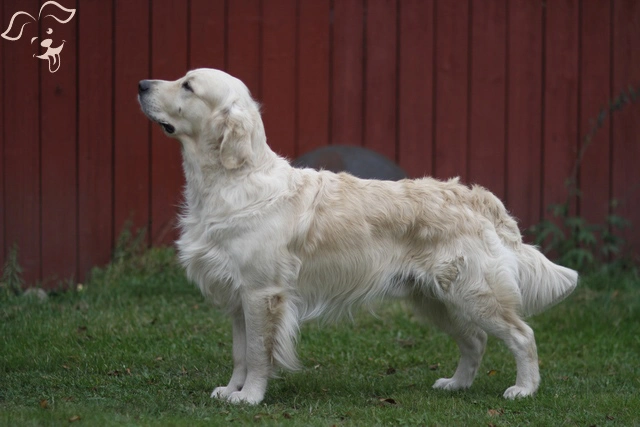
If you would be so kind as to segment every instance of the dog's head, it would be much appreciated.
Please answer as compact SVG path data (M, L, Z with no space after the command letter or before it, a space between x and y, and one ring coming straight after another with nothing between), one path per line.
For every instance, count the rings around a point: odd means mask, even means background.
M139 81L138 98L143 111L148 118L160 124L167 135L177 138L184 144L195 144L200 152L215 156L220 164L227 169L237 169L250 162L255 144L254 139L264 136L258 105L252 98L248 89L241 81L221 71L212 69L199 69L188 72L184 77L174 81L152 80Z

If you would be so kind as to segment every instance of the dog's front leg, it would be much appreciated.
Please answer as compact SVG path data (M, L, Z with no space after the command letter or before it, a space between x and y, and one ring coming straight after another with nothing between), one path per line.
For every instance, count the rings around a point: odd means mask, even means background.
M231 393L228 400L233 403L243 403L256 404L262 401L265 393L268 379L272 368L272 364L267 351L267 340L272 328L267 315L267 308L264 303L265 298L260 291L257 295L246 295L243 299L243 305L246 339L246 377L242 389Z
M247 349L246 330L244 314L242 310L238 310L232 317L233 350L232 348L234 367L230 381L226 387L218 387L214 389L211 395L212 398L226 399L234 392L242 390L247 374L246 353Z
M266 390L268 379L276 364L288 369L297 369L298 363L295 354L295 341L297 329L297 319L295 306L287 293L277 288L264 289L266 290L248 292L243 299L243 307L245 320L247 345L246 352L247 374L242 390L234 392L229 396L229 402L257 404L262 401Z

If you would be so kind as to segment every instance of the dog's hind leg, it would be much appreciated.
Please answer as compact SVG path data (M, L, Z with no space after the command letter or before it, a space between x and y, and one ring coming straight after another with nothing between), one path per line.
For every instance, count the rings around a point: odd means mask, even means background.
M507 346L515 357L517 366L517 373L516 384L505 391L504 397L510 399L528 396L534 394L539 386L540 380L537 351L534 334L533 330L521 319L515 311L508 309L497 312L494 316L482 319L478 319L480 326L487 332L504 341Z
M243 306L246 330L246 376L242 390L232 392L229 396L229 401L235 403L245 403L256 404L262 401L266 390L268 379L273 372L275 366L279 365L289 369L296 369L298 365L295 350L295 343L297 332L297 318L295 305L287 293L275 288L265 290L247 292L243 299Z
M484 307L483 309L472 311L478 325L488 333L504 341L514 356L517 364L517 373L516 384L505 391L504 397L510 399L532 395L537 391L540 381L540 377L536 344L533 330L520 318L521 296L516 281L518 276L510 270L504 267L510 264L506 262L490 271L494 274L485 274L485 278L493 291L490 296L484 296L484 304L478 304L473 307L477 308Z
M214 389L211 395L212 398L225 399L229 397L234 392L242 390L247 374L246 352L247 348L245 320L243 311L240 310L232 315L233 348L232 348L234 367L230 381L226 387L218 387Z
M437 326L450 335L457 342L461 355L457 368L452 378L440 378L434 384L432 388L450 390L456 390L469 388L474 380L480 365L486 347L487 335L483 330L472 324L465 324L459 319L454 318L443 303L435 299L425 298L416 303L416 310L428 318Z
M454 327L456 328L452 331L447 332L455 339L461 354L459 362L454 375L450 378L440 378L434 384L432 388L448 390L456 390L469 388L472 384L479 368L484 352L486 346L487 336L485 332L478 328L473 327L465 328Z
M516 384L505 391L504 397L509 399L528 396L534 394L539 386L540 380L537 351L533 330L521 319L518 313L521 305L521 300L512 274L508 270L495 267L492 274L485 274L485 281L472 292L460 296L456 300L461 312L486 332L504 341L514 356L517 364L517 375Z

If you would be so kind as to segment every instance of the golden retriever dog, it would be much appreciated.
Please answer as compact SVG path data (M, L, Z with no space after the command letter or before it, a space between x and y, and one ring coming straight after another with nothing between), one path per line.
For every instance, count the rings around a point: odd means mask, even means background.
M432 387L447 390L467 389L475 379L489 333L503 340L517 361L517 381L503 393L509 399L532 395L539 386L540 378L534 333L521 317L534 314L568 296L578 283L577 272L552 263L534 247L523 243L519 228L498 198L480 186L465 187L456 179L442 181L430 178L394 182L358 179L348 174L295 168L268 147L259 106L241 81L219 70L198 69L175 81L144 80L139 83L139 101L145 116L161 125L167 135L180 140L186 181L184 211L180 217L181 235L176 244L188 277L197 284L206 299L225 309L232 321L234 370L228 385L215 388L210 396L236 403L257 404L263 400L269 378L279 366L293 371L299 367L295 347L299 327L302 321L320 316L334 318L360 304L387 298L407 299L415 309L453 337L462 353L453 377L438 379Z

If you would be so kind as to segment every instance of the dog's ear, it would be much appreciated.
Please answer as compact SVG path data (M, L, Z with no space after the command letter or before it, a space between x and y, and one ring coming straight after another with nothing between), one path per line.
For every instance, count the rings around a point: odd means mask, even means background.
M251 145L251 135L253 126L251 115L239 106L234 104L223 112L223 131L222 140L220 148L220 156L222 165L227 169L236 169L242 166L249 160L253 153Z

